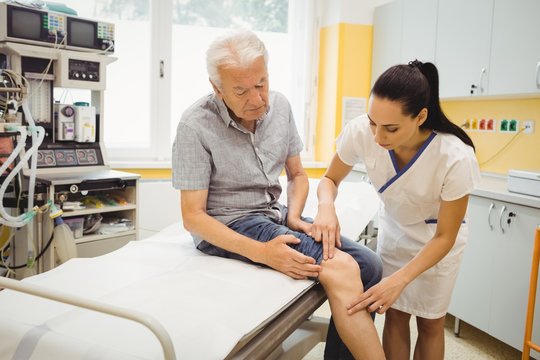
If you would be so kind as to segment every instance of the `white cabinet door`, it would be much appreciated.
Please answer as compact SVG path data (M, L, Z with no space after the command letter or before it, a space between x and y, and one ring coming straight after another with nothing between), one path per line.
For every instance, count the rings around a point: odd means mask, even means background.
M403 15L402 22L401 53L401 63L405 63L417 59L423 62L435 62L435 53L437 29L437 22L438 0L403 0L402 11Z
M425 62L435 62L435 50L436 44L438 0L397 0L375 8L374 16L373 50L372 61L372 85L383 72L390 67L397 64L405 64L416 59Z
M471 89L474 94L482 95L486 93L488 86L488 78L490 54L493 0L439 0L436 53L436 61L440 74L440 97L456 97L471 96Z
M508 203L501 203L497 212L496 229L501 235L493 245L497 247L494 254L493 281L493 287L490 312L489 334L518 349L522 349L525 324L525 320L528 301L528 294L535 230L540 223L540 210ZM540 329L540 296L537 296L535 320L534 324L535 328ZM535 343L540 343L540 335L538 331L533 333Z
M540 0L495 0L493 20L492 43L489 83L489 95L540 93L540 23L539 19L540 11Z
M540 209L507 203L477 196L471 196L469 202L469 240L466 248L448 312L519 350L522 348L526 313L535 229L540 223ZM540 321L540 311L536 311L534 322L536 329ZM533 335L533 341L540 344L540 334L537 330ZM540 309L540 296L536 297L536 309ZM539 358L538 354L533 353L533 357Z
M385 70L394 65L400 63L401 46L402 12L402 1L395 1L383 5L376 8L374 12L373 25L373 41L372 64L372 71L371 84L373 85L376 80Z
M484 198L474 196L470 196L468 211L469 223L469 234L462 261L449 309L450 313L483 331L488 332L490 312L488 304L490 303L493 279L492 269L495 249L493 245L499 235L494 229L493 225L496 218L496 210L494 202Z

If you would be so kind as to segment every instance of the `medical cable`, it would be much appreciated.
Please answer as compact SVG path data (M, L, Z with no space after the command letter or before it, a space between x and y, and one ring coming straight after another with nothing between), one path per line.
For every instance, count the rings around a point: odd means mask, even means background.
M489 158L483 162L479 163L480 168L481 167L491 161L497 157L505 150L522 134L525 129L524 127L523 129L521 129L509 140L507 144L506 144L493 155Z
M30 178L27 213L22 214L17 217L14 217L8 214L2 204L0 204L0 223L14 227L20 227L25 225L32 219L35 214L33 203L34 189L36 171L34 166L37 166L37 157L33 156L36 160L31 162L33 167L31 170ZM36 153L39 146L44 139L45 131L43 127L29 127L29 128L33 134L33 143L30 149L26 152L21 160L7 176L0 188L0 198L4 198L3 197L8 185L14 177L22 168L22 167L28 160L32 156ZM25 131L22 127L18 127L18 131ZM17 146L26 144L21 141Z
M35 258L35 261L39 260L45 253L51 245L54 238L53 234L51 232L51 235L49 239L43 248ZM15 270L18 269L26 268L27 264L25 262L25 264L9 266L9 269ZM8 268L8 266L4 264L3 260L0 264L1 269L2 268ZM10 245L6 247L7 248L11 247L10 246Z
M14 231L10 235L9 240L4 243L0 252L2 256L0 260L0 267L7 269L19 269L28 267L28 262L24 264L19 265L7 266L3 260L3 254L5 250L11 247L10 240L15 235ZM46 204L40 207L36 207L36 212L43 213L50 210L50 217L54 218L58 217L61 212L56 207L52 201L48 201ZM37 261L43 256L50 246L54 238L54 231L52 231L49 239L45 245L41 250L37 256L32 261ZM33 250L35 250L33 243L32 245Z

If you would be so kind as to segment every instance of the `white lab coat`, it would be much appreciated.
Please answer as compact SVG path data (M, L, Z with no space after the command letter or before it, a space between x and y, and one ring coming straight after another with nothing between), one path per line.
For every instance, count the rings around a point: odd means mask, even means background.
M377 251L383 261L383 276L390 275L408 263L434 235L441 200L450 201L458 199L470 193L480 180L479 169L473 149L453 135L441 133L432 133L417 154L403 169L399 170L392 152L384 149L375 143L369 125L369 119L364 115L351 121L344 129L337 141L337 153L342 161L350 165L363 161L370 179L382 201L379 213L379 229ZM459 268L463 251L467 240L468 229L466 219L460 228L455 244L445 258L419 276L407 286L392 307L417 316L433 319L442 317L446 314Z

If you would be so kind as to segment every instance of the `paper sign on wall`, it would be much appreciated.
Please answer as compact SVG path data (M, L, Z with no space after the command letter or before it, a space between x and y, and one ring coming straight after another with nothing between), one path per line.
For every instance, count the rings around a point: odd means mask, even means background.
M342 97L342 126L344 126L351 120L357 117L366 113L366 104L367 102L366 98L354 97Z

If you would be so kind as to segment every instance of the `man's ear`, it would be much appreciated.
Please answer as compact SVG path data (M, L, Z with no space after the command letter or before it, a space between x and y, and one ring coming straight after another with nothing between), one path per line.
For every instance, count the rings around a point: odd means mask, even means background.
M213 81L209 79L210 82L215 93L218 98L223 99L223 97L220 89L215 85Z

